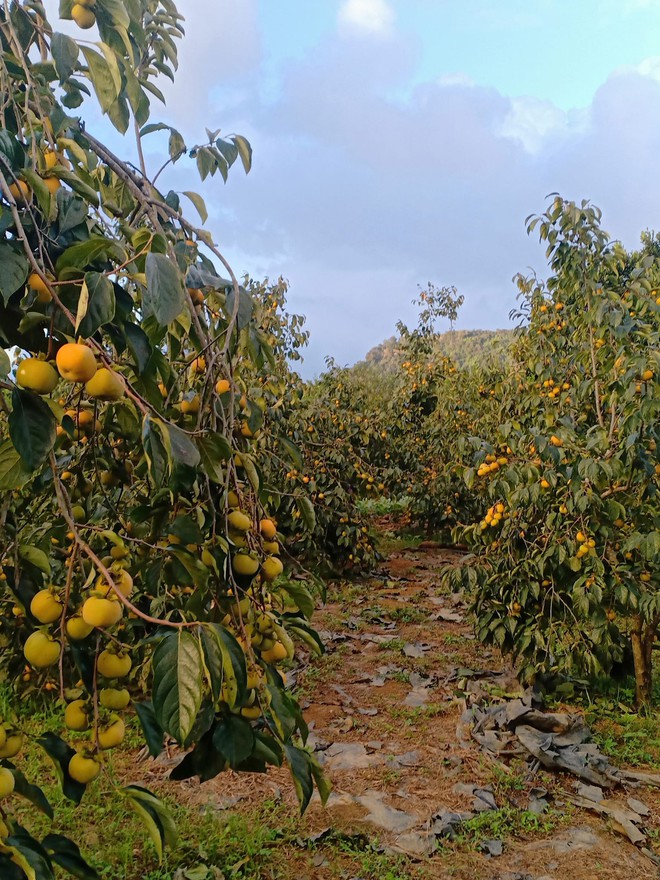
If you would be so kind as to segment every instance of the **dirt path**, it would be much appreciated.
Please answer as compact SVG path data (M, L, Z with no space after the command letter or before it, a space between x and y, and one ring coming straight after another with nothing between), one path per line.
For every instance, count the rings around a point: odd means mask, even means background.
M573 790L573 780L544 774L531 777L525 764L507 766L488 758L472 741L457 743L457 724L464 706L459 687L503 693L514 693L518 684L497 653L475 642L469 625L465 621L462 597L447 595L440 587L439 569L448 564L461 564L462 555L429 543L391 554L375 577L338 595L322 611L316 624L324 631L329 657L317 676L302 674L301 683L310 693L306 715L313 723L313 739L335 787L327 809L327 822L339 828L372 827L387 847L421 857L427 877L489 878L573 878L577 880L658 876L658 868L630 844L587 813L564 805L562 793ZM467 834L458 827L456 843L428 840L428 827L448 811L474 812L473 786L491 792L499 813L491 819L486 812L471 822ZM549 815L539 817L537 826L528 810L531 791L540 788L551 792ZM647 790L641 797L654 809L657 826L660 797ZM492 673L482 680L466 678L468 670ZM502 856L488 857L488 849L499 853L501 843Z
M488 757L469 737L459 742L456 729L464 706L462 689L495 694L514 694L519 686L497 652L477 644L467 623L462 598L442 591L439 572L443 566L461 564L463 554L429 543L393 552L369 580L333 588L316 621L327 647L327 655L292 675L312 730L310 740L332 781L334 789L326 809L313 802L299 829L304 840L313 842L313 854L303 851L291 855L292 877L330 880L373 875L352 873L350 859L342 865L330 839L355 840L356 836L378 841L386 850L411 857L393 878L457 878L461 880L598 880L658 877L658 868L629 842L590 813L570 806L564 796L575 790L573 778L543 773L532 775L523 760L505 764ZM187 800L241 811L269 796L281 801L283 810L294 811L289 779L277 771L265 778L226 774L201 788L195 781L182 785L181 795ZM660 829L660 794L646 789L631 793L651 807L646 829ZM438 829L451 813L473 814L467 824L456 824L455 840L429 835L429 828ZM546 792L550 809L539 815L530 812L530 800ZM623 805L631 792L616 795ZM152 765L155 778L165 769Z

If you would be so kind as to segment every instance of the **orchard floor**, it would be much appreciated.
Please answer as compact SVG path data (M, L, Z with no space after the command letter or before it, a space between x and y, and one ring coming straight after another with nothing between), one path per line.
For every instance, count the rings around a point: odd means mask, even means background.
M179 757L173 754L155 761L133 754L119 775L157 791L173 806L183 839L166 866L159 869L137 819L126 818L111 828L103 827L101 805L89 809L92 829L59 826L59 830L74 835L105 877L115 880L216 880L237 877L295 880L389 880L440 878L463 880L598 880L658 878L658 867L603 820L568 804L563 795L574 791L574 778L540 772L533 776L524 762L505 765L487 757L470 738L458 740L457 725L464 707L459 687L470 681L492 694L515 693L518 684L498 653L475 642L460 599L447 594L440 585L439 568L448 564L461 565L463 555L430 542L407 546L386 537L382 546L390 549L378 571L366 580L334 586L316 620L327 646L327 654L304 665L294 678L312 730L312 741L332 781L333 792L326 808L315 799L303 819L298 818L291 782L285 770L247 777L229 773L205 784L168 782L165 778ZM460 826L454 841L436 841L432 853L422 853L432 818L442 809L472 811L471 785L490 788L497 806ZM624 804L631 794L651 808L646 824L650 848L660 851L660 790L638 789L613 795ZM528 811L530 791L540 788L550 792L550 810L539 816ZM660 754L651 748L639 752L655 771ZM615 751L620 728L608 729L610 748ZM501 855L489 856L483 850L501 845ZM469 677L469 671L490 673L484 678Z

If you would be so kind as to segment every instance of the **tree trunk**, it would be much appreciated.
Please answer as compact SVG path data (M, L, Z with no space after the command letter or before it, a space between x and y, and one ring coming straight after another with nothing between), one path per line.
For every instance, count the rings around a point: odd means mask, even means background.
M639 614L634 618L631 636L635 677L635 701L638 709L644 710L650 707L652 700L653 677L652 672L652 657L653 647L657 632L659 620L655 618L650 622L645 623Z

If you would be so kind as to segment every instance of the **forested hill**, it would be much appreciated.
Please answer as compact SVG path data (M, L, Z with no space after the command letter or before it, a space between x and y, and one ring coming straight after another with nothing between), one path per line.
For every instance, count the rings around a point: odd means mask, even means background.
M484 359L506 349L512 338L513 330L453 330L438 335L436 345L437 353L449 357L459 366L464 366ZM396 367L399 363L399 338L393 336L371 349L366 355L363 363L387 369Z

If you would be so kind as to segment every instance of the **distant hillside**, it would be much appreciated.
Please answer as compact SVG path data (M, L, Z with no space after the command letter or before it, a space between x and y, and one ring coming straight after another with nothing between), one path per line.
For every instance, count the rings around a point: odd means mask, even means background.
M436 345L437 352L449 357L459 366L465 366L503 352L513 339L513 330L453 330L438 335ZM391 337L367 352L363 363L385 369L394 369L399 362L400 343L398 337Z

